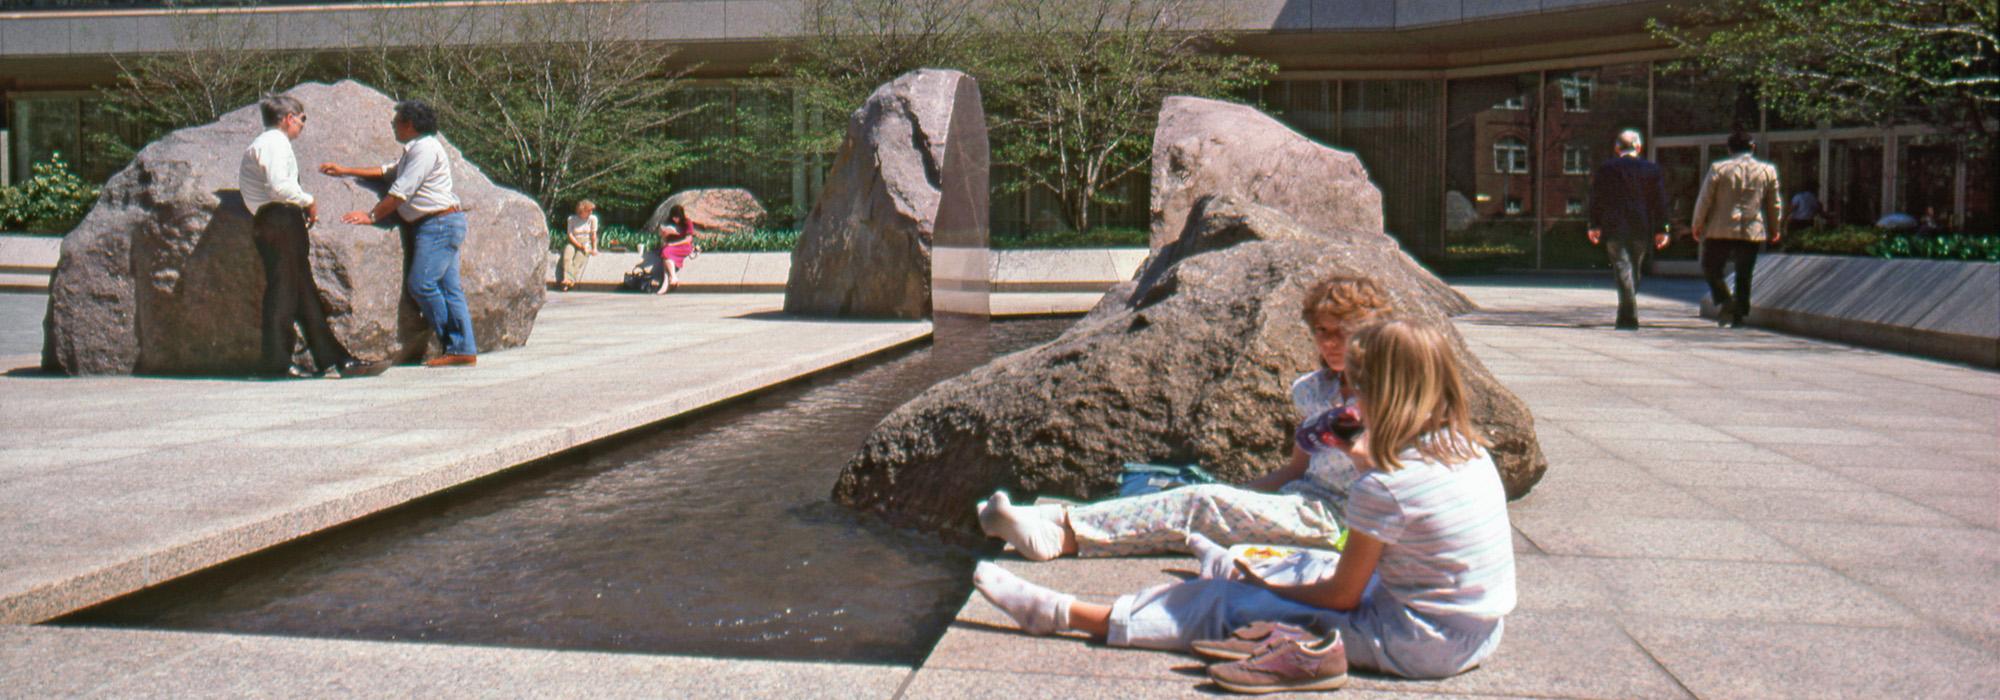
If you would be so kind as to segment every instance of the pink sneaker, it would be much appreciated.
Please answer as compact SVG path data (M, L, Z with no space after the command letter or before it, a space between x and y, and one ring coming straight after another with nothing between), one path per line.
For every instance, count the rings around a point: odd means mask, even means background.
M1250 658L1265 645L1279 641L1295 639L1305 643L1318 642L1318 636L1290 624L1260 621L1236 629L1226 638L1218 640L1198 640L1191 644L1192 650L1199 655L1212 659L1226 661L1236 661Z
M1324 691L1343 687L1347 679L1348 666L1342 641L1337 633L1318 641L1290 639L1274 642L1247 660L1213 665L1209 669L1209 675L1220 687L1233 692L1255 694L1290 691Z

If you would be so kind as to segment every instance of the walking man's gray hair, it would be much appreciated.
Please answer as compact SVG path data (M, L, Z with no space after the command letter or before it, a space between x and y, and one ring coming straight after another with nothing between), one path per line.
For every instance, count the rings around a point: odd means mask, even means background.
M285 94L267 94L259 103L263 124L267 127L277 127L286 116L305 113L302 102L296 98Z
M1617 152L1622 154L1639 152L1644 144L1641 134L1635 129L1626 129L1617 136Z

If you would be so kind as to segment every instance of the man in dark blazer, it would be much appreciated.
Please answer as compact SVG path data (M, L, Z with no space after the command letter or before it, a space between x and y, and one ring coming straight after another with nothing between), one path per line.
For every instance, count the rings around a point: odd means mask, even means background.
M1598 166L1593 174L1587 234L1591 244L1604 244L1617 281L1619 297L1615 327L1620 330L1638 330L1635 295L1644 258L1651 249L1662 249L1668 244L1667 223L1667 197L1661 170L1658 166L1640 157L1643 145L1641 136L1636 130L1627 130L1618 135L1616 147L1618 155Z

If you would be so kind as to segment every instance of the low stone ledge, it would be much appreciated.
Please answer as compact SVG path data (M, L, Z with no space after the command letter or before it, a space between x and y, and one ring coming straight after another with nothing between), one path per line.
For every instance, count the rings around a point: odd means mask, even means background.
M1108 248L1104 249L1012 250L993 251L990 278L994 291L1037 293L1102 292L1117 283L1131 278L1148 255L1145 249ZM756 292L783 291L788 278L791 260L789 252L754 252L750 253L705 253L686 264L682 272L682 290L706 292ZM577 287L590 290L616 289L622 282L624 274L642 263L642 254L629 252L605 252L591 258ZM551 253L546 282L553 285L560 254Z
M2000 368L2000 263L1934 260L1886 260L1874 258L1803 254L1771 254L1760 257L1754 278L1750 325L1881 349ZM1700 310L1704 317L1715 317L1714 301L1704 296Z

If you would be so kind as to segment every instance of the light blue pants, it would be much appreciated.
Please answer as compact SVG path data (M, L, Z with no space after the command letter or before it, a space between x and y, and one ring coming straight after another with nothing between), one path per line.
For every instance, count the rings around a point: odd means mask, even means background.
M466 234L466 216L461 211L430 218L417 225L414 235L414 251L405 284L426 320L430 322L446 354L475 355L477 350L471 315L460 282L460 250Z
M1424 614L1406 607L1371 581L1360 606L1349 612L1330 611L1287 600L1264 588L1234 581L1200 579L1163 585L1121 597L1112 605L1107 643L1111 645L1185 652L1195 640L1226 638L1232 630L1256 621L1282 622L1320 631L1339 629L1350 666L1410 678L1444 678L1475 667L1497 647L1502 635L1503 621Z

